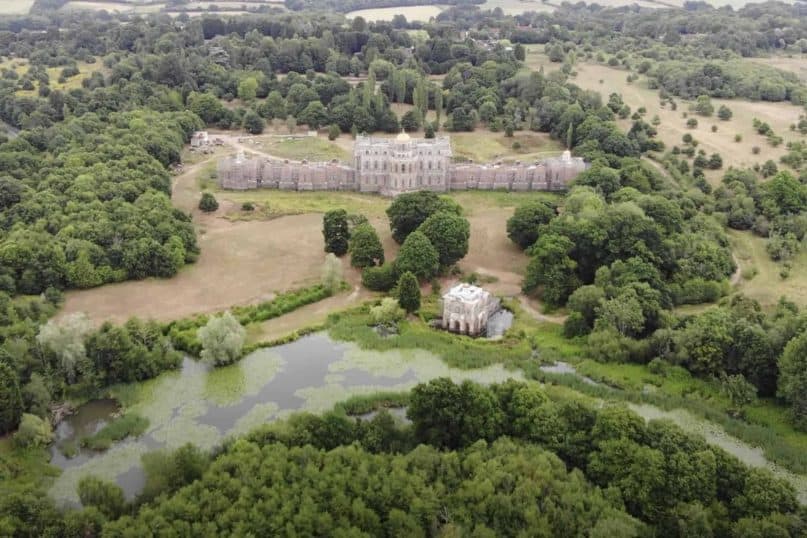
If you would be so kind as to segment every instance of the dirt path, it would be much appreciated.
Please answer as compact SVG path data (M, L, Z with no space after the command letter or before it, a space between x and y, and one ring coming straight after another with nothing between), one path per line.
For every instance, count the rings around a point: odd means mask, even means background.
M227 134L216 134L215 137L222 139L224 143L229 145L239 151L246 153L250 153L259 155L269 159L283 161L287 160L290 162L300 162L271 154L251 145L245 145L240 139L249 137Z
M522 308L536 320L546 322L560 324L564 323L568 316L562 315L547 315L542 313L530 304L529 299L522 294L518 298Z

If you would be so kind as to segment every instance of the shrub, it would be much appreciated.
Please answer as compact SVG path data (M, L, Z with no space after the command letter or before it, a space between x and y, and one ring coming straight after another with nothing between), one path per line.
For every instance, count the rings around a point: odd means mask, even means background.
M392 325L405 318L405 312L399 305L398 300L388 297L383 299L379 305L370 308L370 316L371 322L375 325Z
M693 129L697 127L698 125L698 120L695 118L689 118L688 120L687 118L686 126Z
M395 286L397 277L394 263L385 263L380 266L374 267L366 267L362 272L362 284L368 289L375 291L388 291Z
M252 211L256 208L252 202L243 202L241 208L244 211Z
M46 446L51 442L53 435L50 422L32 414L23 413L18 429L14 436L14 442L19 446L23 448Z
M216 199L213 194L208 192L204 192L201 198L198 206L201 211L206 212L214 212L218 209L219 205Z
M341 131L338 125L334 124L331 124L328 128L328 138L331 142L332 141L339 137Z

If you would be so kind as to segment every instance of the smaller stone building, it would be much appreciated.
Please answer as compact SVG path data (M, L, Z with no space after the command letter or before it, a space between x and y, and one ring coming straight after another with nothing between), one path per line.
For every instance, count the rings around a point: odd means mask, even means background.
M489 317L499 310L500 306L499 300L489 292L479 287L470 284L460 283L451 288L442 298L442 327L452 332L477 336L485 333Z
M209 135L207 131L197 131L192 134L190 142L190 146L193 148L203 147L208 145L210 142Z

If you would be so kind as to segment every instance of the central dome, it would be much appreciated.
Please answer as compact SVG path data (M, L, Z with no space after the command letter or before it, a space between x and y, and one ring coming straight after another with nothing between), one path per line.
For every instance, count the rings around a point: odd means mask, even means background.
M400 142L405 142L410 140L410 136L404 131L403 130L397 135L396 140Z

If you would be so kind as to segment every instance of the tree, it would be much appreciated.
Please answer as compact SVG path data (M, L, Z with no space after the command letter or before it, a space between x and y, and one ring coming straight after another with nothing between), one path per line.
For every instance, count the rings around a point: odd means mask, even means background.
M711 99L706 95L701 95L697 97L694 107L695 112L700 115L705 116L711 116L714 112L714 107L711 102Z
M513 215L507 222L507 234L509 239L515 243L523 250L534 244L538 237L539 228L544 225L549 223L555 215L555 211L550 203L542 201L534 201L516 208Z
M202 346L201 359L216 366L220 366L230 364L240 358L245 339L245 329L232 315L228 310L220 316L211 317L206 324L197 331L197 337Z
M260 114L267 119L284 119L286 116L286 104L281 92L274 90L269 93L265 101L258 108Z
M395 198L386 211L390 224L390 228L394 240L400 244L430 216L439 211L446 211L460 215L461 207L450 199L442 198L432 191L419 191L412 193L404 193Z
M92 475L84 476L79 482L78 487L79 497L83 506L88 507L95 507L109 519L116 519L122 515L125 507L125 501L123 490L116 484L104 481Z
M211 125L219 122L226 113L225 107L217 97L211 93L201 93L193 92L188 96L187 103L189 109L200 117L205 124Z
M779 368L778 395L786 400L790 407L792 419L795 426L803 431L807 431L807 330L803 332L788 342L778 362Z
M18 376L11 366L4 361L0 359L0 434L5 434L17 428L23 413L23 402L19 385Z
M469 247L470 225L467 219L455 213L444 211L438 211L430 216L416 229L425 235L438 252L440 265L444 267L452 266L466 255Z
M727 121L731 119L733 115L733 111L725 105L721 105L718 110L717 115L720 120Z
M37 338L39 345L55 354L59 362L60 373L69 385L78 380L80 374L88 373L90 369L89 361L86 354L85 339L92 330L92 324L84 313L73 313L59 321L51 320L40 328Z
M411 313L415 312L420 309L421 301L421 294L419 284L416 276L412 273L407 271L402 274L397 284L397 291L399 304L406 312Z
M397 300L391 297L383 298L379 305L370 308L370 318L372 323L377 326L382 325L390 326L405 318L405 312L400 306Z
M743 375L726 375L724 372L721 377L721 392L729 399L731 406L728 412L734 416L743 416L745 407L753 403L757 397L757 391L756 387L747 381Z
M53 435L51 425L49 420L43 419L33 414L23 413L20 421L18 430L14 436L14 442L19 446L24 448L35 447L43 447L48 445L52 441Z
M466 381L459 385L447 378L439 378L417 386L411 392L407 415L413 423L417 440L442 448L455 449L469 445L480 439L492 440L499 434L504 418L498 402L491 392L472 382Z
M558 307L564 304L571 293L578 287L580 283L575 271L578 264L568 256L574 245L567 237L553 233L549 233L541 236L530 249L531 260L528 265L522 287L524 293L530 294L539 291L541 297L549 306Z
M327 111L324 106L320 101L312 101L297 115L297 120L302 123L308 125L309 129L316 130L320 127L328 123L328 116Z
M323 287L331 294L335 293L339 288L342 282L342 264L339 260L333 253L326 254L326 256L322 272L321 282Z
M286 126L290 134L294 133L295 130L297 126L297 121L295 117L291 115L289 115L286 119Z
M526 57L526 49L521 43L517 43L514 47L513 51L515 59L519 61L524 61Z
M325 245L324 251L333 253L337 256L343 256L348 250L350 234L347 212L343 209L336 209L326 212L323 218L323 233Z
M258 80L254 77L246 77L239 82L237 91L239 98L245 101L250 102L255 99L258 86Z
M335 124L331 124L328 128L328 138L331 142L332 141L337 139L341 133L339 126Z
M207 192L203 192L199 202L198 206L201 211L209 213L214 212L218 209L219 205L215 197L212 193Z
M360 268L369 267L384 264L384 250L377 233L373 226L370 223L366 222L355 227L352 232L349 242L349 251L351 255L351 266Z
M249 133L255 135L261 134L265 127L265 121L254 111L249 109L244 116L242 124L244 129Z
M421 126L422 122L422 117L420 111L417 109L413 109L406 112L403 116L401 120L401 125L404 130L408 132L414 132L419 130Z
M408 235L400 249L395 262L396 267L400 274L407 272L412 272L417 278L425 280L431 278L438 273L440 265L439 258L439 254L426 235L419 231L416 231Z

